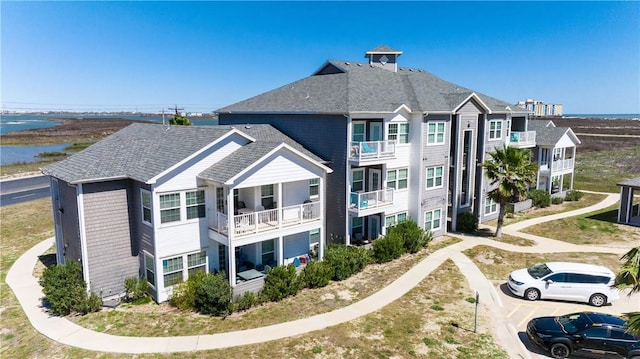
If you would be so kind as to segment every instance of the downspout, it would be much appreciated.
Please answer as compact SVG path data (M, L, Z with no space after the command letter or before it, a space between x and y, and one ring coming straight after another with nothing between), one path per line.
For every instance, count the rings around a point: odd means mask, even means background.
M86 235L86 227L84 210L83 201L83 184L79 183L76 187L76 196L78 212L79 231L81 246L81 263L83 271L83 278L87 285L86 291L88 292L91 290L90 276L88 262L87 240Z

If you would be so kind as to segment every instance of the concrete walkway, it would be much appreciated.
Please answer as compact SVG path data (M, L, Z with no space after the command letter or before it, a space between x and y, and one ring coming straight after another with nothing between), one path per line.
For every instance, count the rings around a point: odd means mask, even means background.
M496 341L507 351L510 358L530 358L529 352L525 349L513 327L508 324L502 310L502 303L494 286L468 257L460 252L478 245L487 245L510 251L536 253L565 252L596 252L622 254L629 250L618 246L582 246L517 232L522 228L547 221L586 213L612 205L618 200L618 194L611 194L603 201L593 206L573 211L516 223L503 228L503 233L524 237L535 241L537 245L525 247L508 244L485 238L454 233L449 234L463 241L434 252L385 288L360 301L336 310L306 318L259 328L215 334L172 337L133 337L117 336L88 330L62 317L51 316L43 309L41 301L43 294L37 280L32 274L39 256L52 246L54 242L52 238L45 240L24 253L14 264L7 274L6 281L13 291L34 328L51 339L66 345L94 351L137 354L142 353L168 353L215 349L259 343L307 333L347 322L375 311L401 297L420 282L447 259L451 258L468 280L472 290L478 291L481 305L488 307L495 330Z

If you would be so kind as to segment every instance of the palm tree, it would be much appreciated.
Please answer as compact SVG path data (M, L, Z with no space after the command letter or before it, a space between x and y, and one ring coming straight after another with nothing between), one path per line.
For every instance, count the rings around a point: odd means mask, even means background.
M494 201L499 205L499 210L498 219L495 236L500 238L502 234L502 229L507 203L521 200L531 184L535 183L537 172L537 165L530 162L530 152L525 149L519 149L505 145L501 149L497 148L488 154L492 157L485 161L482 165L485 170L485 174L495 188L488 192L488 197Z
M630 288L628 295L638 292L640 292L640 246L633 248L620 258L625 261L622 266L616 277L614 286L619 289ZM633 312L625 313L627 320L628 331L636 335L640 335L640 311L638 312Z

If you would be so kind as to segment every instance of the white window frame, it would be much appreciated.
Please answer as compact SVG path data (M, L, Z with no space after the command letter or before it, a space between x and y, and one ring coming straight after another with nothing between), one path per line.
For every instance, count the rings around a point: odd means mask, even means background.
M145 273L144 276L151 287L155 289L155 280L157 277L155 267L155 259L152 255L148 253L143 251ZM151 278L149 278L149 272L153 273L152 274ZM151 268L149 268L149 265L151 265Z
M441 121L437 121L433 122L429 122L427 125L427 146L443 145L445 142L445 136L446 126L445 122ZM433 124L433 132L431 127Z
M207 273L207 259L206 250L199 251L201 252L191 253L186 255L187 267L187 279L193 273L201 272L202 273ZM200 272L199 268L203 268Z
M181 200L182 196L180 192L174 192L170 193L164 193L159 195L160 211L160 220L161 224L168 224L176 222L180 222L182 218L182 211ZM178 205L169 207L163 208L162 198L166 196L175 196L176 194L178 197ZM179 218L165 221L162 215L164 211L174 211L177 209L178 217Z
M409 136L410 126L409 122L397 122L395 123L390 123L388 127L387 135L387 139L391 141L395 141L399 144L409 144Z
M351 170L352 174L351 179L351 192L356 192L360 191L364 192L365 190L365 172L364 168L357 168ZM357 182L361 182L362 184L362 188L358 190L354 189L354 183L356 183ZM359 173L363 174L361 179L356 181L355 178L355 173Z
M186 191L185 194L186 220L196 220L199 218L206 218L206 207L205 190L200 189L193 191ZM194 217L190 217L190 209L195 208L198 214ZM190 198L189 198L191 194L195 194L195 198L196 202L190 204Z
M442 225L442 208L437 208L439 209L435 209L428 211L424 211L424 230L436 231L441 229ZM437 223L437 227L433 227L435 223ZM427 221L428 216L431 218Z
M149 226L152 226L153 219L152 200L152 196L151 192L145 189L141 189L140 192L141 222ZM146 221L145 216L146 212L144 211L148 211L149 218ZM145 204L145 195L148 199L148 208Z
M404 167L405 168L400 168L387 170L387 177L386 184L387 188L392 188L396 190L407 189L408 187L408 179L409 175L408 168ZM404 181L404 187L400 188L401 181ZM405 174L404 178L401 178L401 173L404 172Z
M432 167L427 167L425 170L425 186L426 190L441 188L443 187L444 177L444 166L434 166ZM433 176L428 175L430 170L433 170ZM437 169L439 168L441 172L439 176L437 174ZM430 187L429 182L430 178L433 183ZM438 179L440 183L437 185Z
M365 142L366 140L366 135L367 129L366 122L364 121L353 121L352 124L352 142ZM362 125L362 127L363 131L360 133L356 133L355 128L356 130L356 125ZM356 136L361 136L361 139L360 137L356 138Z
M266 210L269 206L270 205L265 205L265 199L271 199L271 205L272 207L275 202L275 187L273 184L263 185L260 188L260 203ZM272 193L267 193L265 196L265 190L269 191Z
M309 198L312 199L318 199L319 197L319 190L320 178L311 178L313 179L309 179Z
M271 263L275 258L275 252L277 244L276 243L274 239L270 239L268 240L262 241L260 247L261 261L263 265L267 265L270 261ZM272 246L273 247L269 250L265 251L265 248L264 243L267 243L265 242L270 242ZM265 255L270 255L269 259L265 262Z
M493 214L497 213L497 203L492 199L488 197L485 198L484 209L484 214L487 215Z
M489 140L491 141L500 140L502 139L502 135L503 121L501 120L490 120L489 123Z
M356 228L360 228L360 232L363 238L364 238L365 233L364 228L364 221L362 217L351 217L351 229L350 234L351 232L352 239L355 239L355 235L354 230ZM354 225L355 220L360 222L359 225L355 226Z
M189 278L191 272L202 272L198 270L197 271L193 270L201 267L204 269L204 273L208 273L208 257L206 254L206 249L202 249L198 251L186 253L179 255L169 256L171 257L162 258L162 281L164 288L168 288L185 281ZM179 260L175 262L180 264L180 268L174 269L170 271L165 271L165 265L164 261L173 260ZM180 280L167 286L165 277L168 275L174 275L180 272ZM204 259L204 263L197 261L198 262L189 261L190 258L194 258L194 256L200 256Z
M407 212L402 212L394 214L393 214L386 216L385 217L385 229L386 229L399 223L407 220L408 216ZM399 217L403 217L402 219Z
M315 245L319 245L320 241L320 229L313 229L309 231L309 239L310 247Z

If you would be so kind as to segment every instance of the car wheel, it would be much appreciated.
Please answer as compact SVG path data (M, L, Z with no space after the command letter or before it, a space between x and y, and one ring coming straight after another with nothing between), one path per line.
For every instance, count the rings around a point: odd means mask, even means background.
M606 304L607 302L607 297L602 294L596 293L591 296L589 300L589 304L593 305L591 306L599 307Z
M533 301L538 300L540 297L540 293L537 289L533 288L528 288L524 293L524 297L528 300Z
M568 357L570 353L569 347L565 344L561 343L555 343L551 345L550 349L550 353L553 358L559 359L563 359Z

